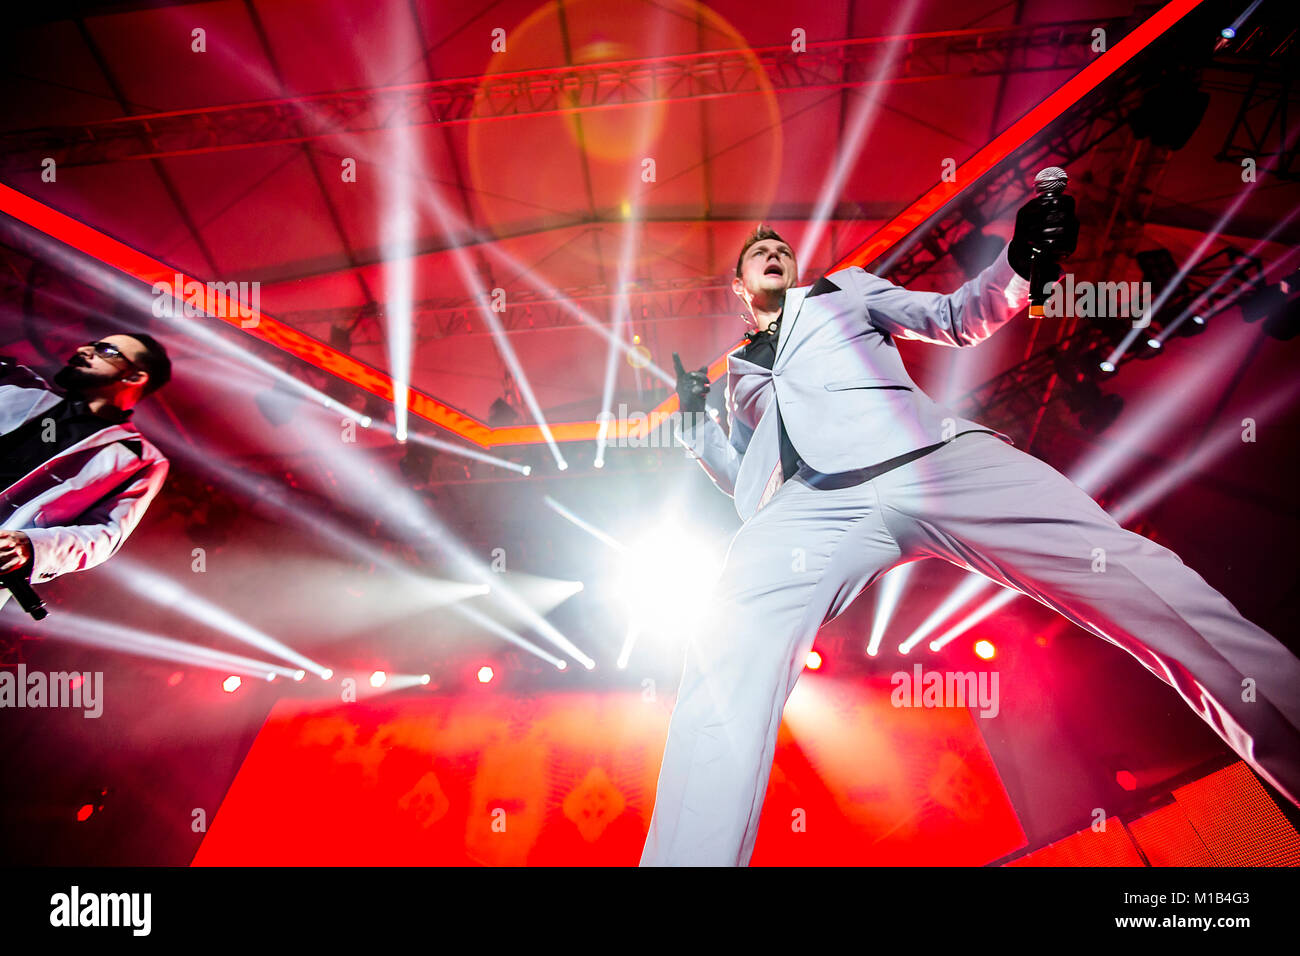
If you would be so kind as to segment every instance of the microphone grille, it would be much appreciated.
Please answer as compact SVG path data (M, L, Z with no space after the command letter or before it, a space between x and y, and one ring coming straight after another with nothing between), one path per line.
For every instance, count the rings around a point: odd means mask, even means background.
M1058 190L1064 189L1068 182L1068 175L1061 167L1047 167L1038 172L1035 178L1035 190L1040 194L1050 189Z

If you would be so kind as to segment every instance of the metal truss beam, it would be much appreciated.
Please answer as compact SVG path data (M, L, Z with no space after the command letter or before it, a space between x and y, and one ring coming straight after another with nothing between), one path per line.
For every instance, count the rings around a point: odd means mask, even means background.
M843 89L869 84L895 41L907 44L898 68L887 83L906 83L1051 70L1079 70L1097 57L1090 50L1093 29L1121 30L1124 19L1110 18L815 42L797 54L787 45L752 49L712 51L643 59L570 66L293 97L133 116L79 125L14 131L0 135L0 172L37 169L44 158L53 157L59 166L81 166L126 160L193 155L286 144L402 126L423 127L556 114L574 114L646 103L703 100L761 93Z

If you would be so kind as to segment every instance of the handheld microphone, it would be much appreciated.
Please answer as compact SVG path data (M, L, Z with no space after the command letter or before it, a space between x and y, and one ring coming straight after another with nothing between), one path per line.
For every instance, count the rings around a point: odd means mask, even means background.
M1048 288L1056 279L1056 261L1043 250L1033 247L1030 267L1029 317L1040 318L1044 316L1044 306L1049 297ZM1068 183L1068 177L1065 171L1058 167L1046 167L1035 176L1035 192L1043 201L1043 205L1049 209L1058 202Z
M19 574L15 573L8 576L0 576L0 587L8 589L21 608L35 620L40 620L46 617L48 613L42 600L36 593L28 581Z

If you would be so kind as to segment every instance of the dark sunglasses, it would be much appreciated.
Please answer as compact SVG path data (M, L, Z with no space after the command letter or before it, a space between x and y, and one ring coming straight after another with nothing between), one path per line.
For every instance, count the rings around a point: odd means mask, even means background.
M103 341L93 341L85 344L93 349L96 355L110 362L119 360L138 370L139 366L124 355L117 347L110 343Z

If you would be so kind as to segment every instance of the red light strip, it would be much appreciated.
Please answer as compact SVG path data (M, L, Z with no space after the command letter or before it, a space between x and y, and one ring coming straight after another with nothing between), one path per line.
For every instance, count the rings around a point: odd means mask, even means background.
M831 268L830 272L856 265L866 266L886 252L987 172L1085 96L1198 5L1202 0L1173 0L1128 35L978 151L957 169L953 182L941 182L914 202ZM678 409L675 393L647 414L654 420L660 419ZM726 354L709 365L710 380L715 380L726 372Z
M242 316L237 302L229 301L222 291L189 276L7 186L0 183L0 210L57 240L151 287L160 282L174 289L179 284L183 292L193 282L196 297L201 294L204 312L390 402L394 393L391 377L265 314L245 308ZM491 428L426 394L410 389L409 411L482 447L491 446Z
M871 263L1065 111L1200 4L1201 0L1173 0L960 165L954 182L936 185L834 266L832 270ZM146 284L199 282L103 233L0 183L0 211ZM243 319L222 293L201 282L205 312L280 349L390 402L394 396L391 377L259 311ZM409 388L408 411L481 447L544 443L543 429L536 425L492 428L416 389ZM611 421L606 432L606 440L642 435L676 411L679 405L675 393L646 414L646 425ZM596 441L603 427L598 420L551 424L549 428L556 441ZM726 373L726 355L741 345L739 341L708 366L711 381ZM251 328L242 324L256 318Z
M841 260L831 271L856 265L864 267L882 255L955 197L1080 100L1198 5L1202 0L1173 0L1085 68L978 151L957 169L952 182L940 182Z

